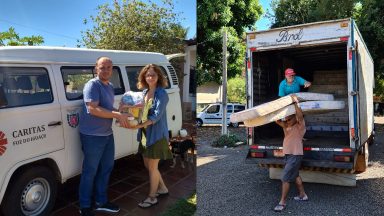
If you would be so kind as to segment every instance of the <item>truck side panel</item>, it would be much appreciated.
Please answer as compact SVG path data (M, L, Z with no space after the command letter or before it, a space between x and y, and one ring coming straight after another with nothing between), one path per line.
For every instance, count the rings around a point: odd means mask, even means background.
M359 116L359 144L361 145L365 143L368 139L372 133L373 129L373 94L374 72L374 68L373 61L357 28L354 28L354 35L356 52L356 71L358 74L358 86Z

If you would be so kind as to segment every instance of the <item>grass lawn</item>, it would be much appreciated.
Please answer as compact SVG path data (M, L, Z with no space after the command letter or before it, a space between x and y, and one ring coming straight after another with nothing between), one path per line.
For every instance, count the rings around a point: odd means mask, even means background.
M195 192L187 199L180 199L172 206L167 209L162 215L163 216L191 216L195 214L196 208L196 192Z

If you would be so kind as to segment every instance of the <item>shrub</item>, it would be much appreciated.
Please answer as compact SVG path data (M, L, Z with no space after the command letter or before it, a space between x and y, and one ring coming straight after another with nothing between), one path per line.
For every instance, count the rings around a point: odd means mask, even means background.
M240 140L236 135L232 134L228 135L222 135L218 138L213 141L212 146L215 147L225 147L223 146L230 147L235 147L237 142L243 141L244 140Z

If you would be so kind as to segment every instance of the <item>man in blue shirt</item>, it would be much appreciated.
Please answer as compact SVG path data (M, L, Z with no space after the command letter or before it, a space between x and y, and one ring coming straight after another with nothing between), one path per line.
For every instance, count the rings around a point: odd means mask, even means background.
M281 82L279 86L279 92L278 96L282 97L288 95L292 93L296 93L300 91L300 86L304 86L304 88L309 88L307 87L311 86L311 83L305 80L301 77L299 76L295 76L295 73L293 69L289 68L288 67L285 71L285 79L282 81Z
M121 209L116 205L108 202L107 192L109 177L114 165L114 140L112 128L113 117L118 119L123 127L127 127L129 115L120 113L113 107L114 99L114 89L112 83L109 82L113 72L113 67L111 59L107 57L101 57L97 59L95 69L97 76L87 82L83 90L84 100L83 110L80 116L79 128L83 154L84 154L83 165L79 190L79 196L80 212L82 216L92 216L94 215L91 203L93 190L95 194L94 198L96 203L95 210L115 213Z

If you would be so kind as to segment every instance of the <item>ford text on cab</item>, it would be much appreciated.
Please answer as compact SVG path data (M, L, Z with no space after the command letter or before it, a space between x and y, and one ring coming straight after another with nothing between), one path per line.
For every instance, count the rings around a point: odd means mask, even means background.
M83 102L82 90L86 82L95 76L94 67L97 58L101 56L107 56L111 58L114 64L111 80L114 86L115 96L115 107L117 107L121 97L128 90L139 91L136 87L138 73L145 64L153 63L159 65L168 80L168 86L166 90L169 96L169 104L167 108L168 127L172 135L176 135L181 128L181 105L179 93L178 81L175 71L163 54L142 52L114 51L44 47L0 47L0 194L1 210L5 216L26 215L47 215L52 208L55 201L57 182L62 183L81 172L82 154L78 130L79 116ZM115 159L137 152L136 131L117 127L113 123L115 139Z
M294 68L296 74L313 83L309 89L300 90L321 93L329 93L334 95L335 99L344 101L346 105L344 110L323 114L305 116L307 131L305 137L303 166L304 170L318 170L332 172L354 173L364 171L367 165L368 151L368 143L373 140L373 90L374 80L373 61L355 23L352 19L342 19L285 27L263 31L247 33L247 85L248 107L252 107L278 98L278 90L279 84L284 78L284 69L289 68ZM250 147L247 161L266 167L283 167L282 146L284 134L277 124L272 123L263 126L248 129L248 142Z

